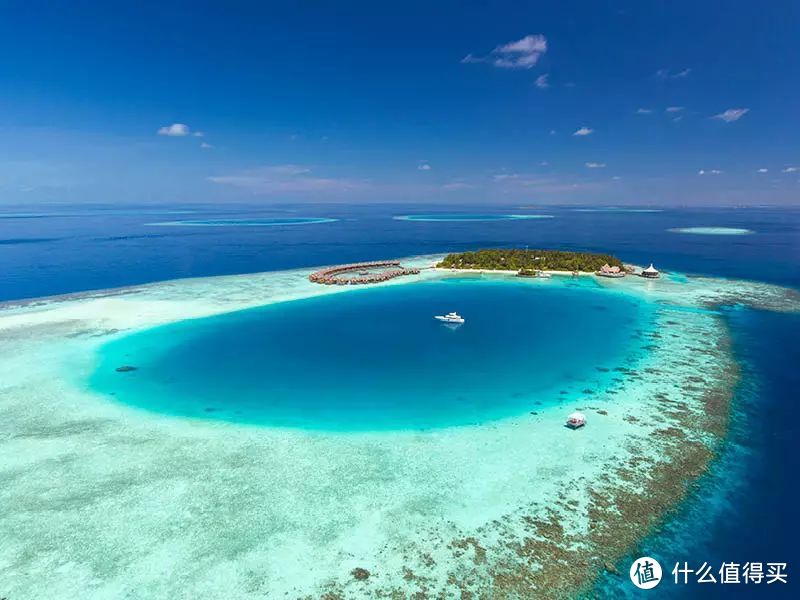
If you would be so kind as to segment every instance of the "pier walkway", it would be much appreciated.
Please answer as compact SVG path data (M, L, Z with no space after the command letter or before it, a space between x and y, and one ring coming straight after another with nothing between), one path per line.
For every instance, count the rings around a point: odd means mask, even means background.
M383 282L401 276L419 274L420 268L402 267L400 261L379 261L345 264L322 269L311 274L308 279L313 282L328 285L358 285ZM361 272L369 269L385 269L378 272L360 273L354 276L347 276L352 272Z

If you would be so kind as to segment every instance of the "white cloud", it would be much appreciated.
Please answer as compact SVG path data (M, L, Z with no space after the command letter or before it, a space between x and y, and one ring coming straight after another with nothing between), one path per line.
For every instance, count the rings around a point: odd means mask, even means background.
M496 181L503 181L517 179L521 176L516 173L501 173L493 175L493 179Z
M536 87L540 89L549 89L550 85L548 80L549 76L548 74L543 74L536 78L535 83Z
M781 172L784 173L793 173L798 171L798 167L792 166L784 168Z
M282 165L269 167L265 167L264 170L268 170L271 172L282 175L297 175L310 173L311 169L305 166L292 164Z
M584 190L592 190L601 188L604 184L596 182L578 182L567 179L551 177L542 177L534 175L523 175L503 183L507 185L520 190L533 190L543 193L551 193L572 192Z
M423 171L428 171L432 169L431 165L426 162L423 162L418 165L417 169Z
M585 126L580 128L573 133L573 136L586 136L591 134L594 130Z
M205 135L205 133L201 131L194 131L192 135L196 137L204 137Z
M450 191L455 191L467 189L475 187L471 185L463 182L458 181L454 181L441 186L443 190Z
M204 141L200 143L200 148L205 149L212 149L214 146Z
M256 194L309 193L321 193L325 192L334 193L348 192L368 188L369 184L365 181L340 178L318 177L310 175L311 169L303 166L288 164L287 165L267 166L230 175L209 177L208 180L214 183L230 185L244 189Z
M659 69L655 74L657 78L664 80L671 80L685 78L692 72L692 68L686 68L676 72L672 72L668 69Z
M713 116L712 118L724 121L727 123L736 121L746 114L750 110L747 108L739 108L737 109L728 109L723 112Z
M159 136L160 135L168 136L173 137L182 137L190 135L190 129L187 125L180 123L173 123L173 124L159 128L157 132Z
M768 171L768 169L766 168L760 168L756 171L759 173L767 173Z
M706 175L708 174L713 175L717 175L722 174L722 171L717 169L705 170L702 169L698 171L698 175Z
M651 114L653 111L651 109L643 108L639 108L638 110L637 108L636 114L641 114L639 115L647 114Z
M612 178L611 179L616 181L621 180L621 177L619 176L612 176Z
M488 63L500 68L521 69L529 69L536 65L539 59L547 50L547 41L544 35L537 34L530 34L518 40L497 46L490 54L484 57L477 57L470 53L462 59L461 63Z
M605 168L607 165L605 163L593 162L586 162L585 165L588 168Z
M682 111L686 108L682 106L670 106L665 109L665 112L670 113L677 113Z

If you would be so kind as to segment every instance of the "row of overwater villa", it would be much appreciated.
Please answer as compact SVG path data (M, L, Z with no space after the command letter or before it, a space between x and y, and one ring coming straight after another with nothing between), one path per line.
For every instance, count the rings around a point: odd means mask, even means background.
M627 266L621 269L619 266L611 266L606 263L594 274L604 277L615 278L625 277L629 273L635 273L633 267ZM660 273L651 263L648 267L637 273L640 277L652 279L656 279L660 277Z
M379 261L354 263L330 267L314 272L308 277L311 282L329 285L357 285L383 282L401 276L419 274L420 268L402 267L400 261ZM341 275L352 272L358 272L357 276L346 277ZM388 269L378 272L371 272L367 270L377 268Z

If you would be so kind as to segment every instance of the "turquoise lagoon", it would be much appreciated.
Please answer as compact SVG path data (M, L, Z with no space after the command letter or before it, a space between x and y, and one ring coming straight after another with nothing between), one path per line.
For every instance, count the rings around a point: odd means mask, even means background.
M744 228L724 227L685 227L683 228L676 228L668 229L669 232L686 234L701 235L731 236L732 235L746 235L754 233L752 230Z
M604 290L588 279L538 282L471 277L363 289L293 301L161 326L118 338L102 347L90 386L127 404L162 413L286 427L334 431L414 429L476 424L535 411L540 407L574 403L614 384L615 367L630 365L642 352L641 337L654 307L633 297ZM459 327L443 325L432 317L453 310L462 313L467 323ZM121 365L136 366L136 371L116 372Z

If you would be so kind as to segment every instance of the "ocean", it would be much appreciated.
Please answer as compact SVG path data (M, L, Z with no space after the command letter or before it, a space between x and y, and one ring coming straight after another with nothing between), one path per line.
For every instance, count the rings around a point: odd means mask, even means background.
M632 212L628 209L473 207L458 211L467 214L511 214L550 215L554 218L477 221L413 221L391 218L406 215L453 214L452 207L374 205L363 207L318 205L271 207L252 206L147 208L143 207L19 207L0 210L0 301L139 284L157 280L273 270L489 247L524 246L611 252L628 261L691 273L759 280L794 286L800 286L799 238L800 210L754 209L672 209L659 212ZM218 219L333 218L339 221L280 226L160 226L153 223ZM754 231L745 235L702 235L669 231L689 227L724 227Z
M0 302L139 284L167 279L263 271L490 247L535 247L611 252L626 261L681 273L758 280L800 289L800 209L667 209L653 212L614 208L514 207L476 207L462 208L403 205L344 206L312 205L202 207L184 205L158 209L140 206L6 207L0 213ZM793 477L800 462L795 404L800 386L800 317L733 308L725 312L743 373L734 403L734 420L729 442L712 470L659 530L652 532L635 552L659 558L668 580L675 561L697 568L705 561L718 569L722 562L786 562L790 584L797 577L799 525L795 517L799 485ZM676 586L665 583L657 587L658 594L686 597L753 596L753 586L716 584ZM625 573L605 576L597 592L614 596L631 593L632 587ZM769 597L787 597L797 585L761 585L760 592ZM542 215L546 218L450 218L454 215ZM418 218L413 215L443 215L441 219ZM186 220L205 223L175 224Z

